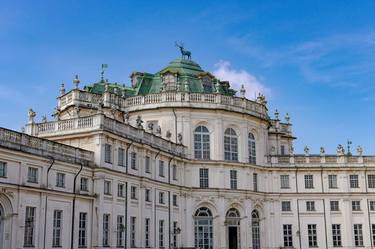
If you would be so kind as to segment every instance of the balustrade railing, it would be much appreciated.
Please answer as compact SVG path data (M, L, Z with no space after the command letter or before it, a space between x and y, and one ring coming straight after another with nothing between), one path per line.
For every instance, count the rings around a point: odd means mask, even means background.
M73 163L82 163L85 165L92 165L94 158L94 153L90 151L85 150L67 145L40 138L2 128L0 128L0 142L1 146L11 148L45 157L52 157L56 160L66 161Z
M356 155L358 156L350 155L339 155L341 156L335 155L279 155L269 155L267 161L273 166L293 166L297 165L305 166L303 165L310 166L314 165L321 166L331 166L338 165L336 166L346 165L361 166L366 165L371 165L375 167L375 156L368 156Z
M158 147L163 150L181 156L184 154L184 149L183 145L176 144L163 138L147 132L142 129L138 129L134 127L109 118L101 114L96 114L98 115L89 116L66 120L48 122L36 124L37 128L37 135L42 136L60 135L62 134L82 132L103 129L114 133L123 137L130 138L135 141L142 142L154 147Z
M196 93L174 92L166 92L153 94L149 94L144 96L139 96L129 97L125 99L112 93L96 94L91 93L80 90L73 90L59 97L59 108L62 109L70 105L81 103L87 105L97 105L101 102L110 106L115 106L124 111L128 108L137 106L141 107L142 105L172 102L181 103L186 102L198 104L207 103L221 105L221 109L229 106L237 107L256 115L263 117L267 117L267 110L265 106L255 101L249 100L245 98L236 97L214 94Z

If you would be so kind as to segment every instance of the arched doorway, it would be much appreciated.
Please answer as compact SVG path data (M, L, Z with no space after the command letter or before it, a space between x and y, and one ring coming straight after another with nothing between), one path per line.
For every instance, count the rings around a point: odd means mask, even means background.
M253 210L252 213L252 224L251 222L252 228L252 249L260 249L260 219L259 214L257 210Z
M240 215L237 209L233 208L232 208L227 211L226 216L225 224L227 228L228 248L231 249L238 249L240 246Z
M200 207L196 212L194 218L194 226L195 242L195 246L196 248L205 249L213 249L213 219L211 211L208 208L204 207Z

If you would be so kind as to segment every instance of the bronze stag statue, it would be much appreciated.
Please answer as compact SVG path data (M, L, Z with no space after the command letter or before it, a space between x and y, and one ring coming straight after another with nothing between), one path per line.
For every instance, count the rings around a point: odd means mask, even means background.
M176 41L175 44L178 48L179 47L181 54L182 59L186 59L191 60L191 52L184 49L184 44L180 42L180 43L179 45Z

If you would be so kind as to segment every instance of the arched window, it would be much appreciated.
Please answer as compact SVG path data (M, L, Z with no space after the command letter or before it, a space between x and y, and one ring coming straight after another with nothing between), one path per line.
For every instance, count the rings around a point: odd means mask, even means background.
M3 240L4 226L4 222L5 216L4 211L1 205L0 206L0 249L4 248L3 247Z
M260 235L259 214L257 210L253 210L252 213L252 249L260 249Z
M213 249L213 228L212 221L213 219L211 211L207 208L206 207L202 207L197 210L195 214L194 220L195 244L195 248L208 249Z
M204 126L199 126L195 129L194 134L194 151L195 159L206 159L204 160L210 159L210 139L209 130Z
M248 155L249 163L256 164L256 154L255 139L253 134L251 133L249 133L248 136Z
M233 128L228 128L225 130L224 137L224 159L227 160L234 161L238 161L238 138L236 133Z

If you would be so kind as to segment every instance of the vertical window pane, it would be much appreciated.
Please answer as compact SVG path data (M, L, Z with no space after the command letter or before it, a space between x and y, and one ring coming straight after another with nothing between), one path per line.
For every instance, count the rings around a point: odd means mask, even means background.
M206 160L210 158L210 139L209 132L207 128L203 126L199 126L195 129L194 134L194 153L195 159L201 159Z

